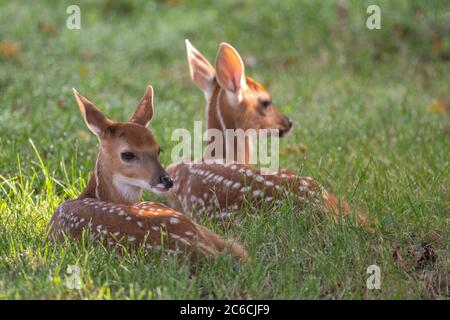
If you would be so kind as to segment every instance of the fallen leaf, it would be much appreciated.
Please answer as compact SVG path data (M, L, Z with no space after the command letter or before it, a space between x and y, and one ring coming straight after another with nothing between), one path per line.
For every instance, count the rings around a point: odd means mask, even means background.
M435 34L434 33L431 37L431 48L433 53L435 53L435 54L440 52L443 46L443 41L442 37L439 36Z
M281 155L296 154L300 152L300 153L305 154L307 151L307 146L303 144L299 144L301 145L295 146L290 145L282 149L280 152Z
M48 34L49 35L53 36L57 34L56 28L54 25L47 21L40 21L38 24L38 26L40 30L41 31Z
M392 255L394 259L394 260L398 266L402 268L404 271L408 272L412 271L411 270L407 265L402 256L400 252L400 246L398 245L396 246L395 247Z
M439 99L441 100L436 100L431 103L428 107L428 111L431 112L449 112L450 110L450 99Z
M66 101L64 99L60 98L56 101L56 106L60 109L64 108L66 105Z
M0 55L1 55L8 58L19 58L21 52L20 48L18 44L10 40L5 40L0 43Z
M299 149L301 153L306 153L307 150L307 146L303 144L300 144Z
M427 264L436 262L437 256L435 252L429 243L425 241L422 241L418 244L416 244L408 246L408 252L412 257L416 263L416 268L419 269L423 269Z
M417 264L416 268L421 269L422 269L429 263L437 262L436 261L437 256L436 254L431 246L431 244L426 241L422 241L418 244L409 246L408 249L409 254L413 257Z

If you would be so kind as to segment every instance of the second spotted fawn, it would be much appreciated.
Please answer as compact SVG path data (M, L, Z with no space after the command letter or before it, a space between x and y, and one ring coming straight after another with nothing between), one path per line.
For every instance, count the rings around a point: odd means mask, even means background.
M149 190L158 194L165 194L173 186L173 182L161 165L158 159L160 148L153 135L146 127L153 115L153 90L150 85L139 103L134 114L128 122L115 122L105 117L94 104L74 90L76 100L87 126L99 139L100 149L92 177L84 190L76 200L66 201L57 208L49 223L49 238L55 240L62 240L67 236L78 239L83 236L83 230L87 230L95 241L99 241L108 246L124 245L134 247L144 247L146 251L162 249L184 253L188 253L192 256L214 256L227 248L235 258L241 259L246 256L245 250L234 241L224 239L212 231L192 221L184 215L162 204L150 202L140 202L142 191Z
M171 165L166 169L174 181L174 188L167 194L170 207L181 208L184 213L214 216L221 218L229 217L241 208L244 202L250 202L254 207L264 204L281 203L283 198L287 196L296 200L302 206L310 206L314 210L331 214L337 223L340 217L345 218L351 211L346 201L338 198L329 192L311 177L300 176L288 170L280 169L276 174L262 175L260 170L249 166L252 150L252 143L247 140L240 146L244 150L236 150L238 143L224 138L223 154L228 154L230 147L241 153L241 159L234 158L228 159L218 158L211 162L205 155L202 161L183 161ZM244 64L239 54L231 45L224 43L220 44L214 68L208 61L190 42L186 40L188 62L191 78L204 94L207 103L206 110L207 129L220 130L224 136L227 129L278 129L281 137L292 128L292 122L273 105L270 93L257 81L245 75ZM356 213L357 222L366 223L366 217L361 213ZM240 154L234 151L234 155Z

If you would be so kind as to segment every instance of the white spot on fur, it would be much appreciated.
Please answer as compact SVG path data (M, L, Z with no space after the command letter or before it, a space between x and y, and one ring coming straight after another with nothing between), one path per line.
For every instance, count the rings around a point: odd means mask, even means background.
M253 196L258 197L265 195L263 194L265 193L261 190L255 190L252 192Z
M241 187L241 183L237 182L236 181L232 187L232 189L239 189Z
M177 224L181 221L177 218L172 217L172 218L169 219L169 222L172 224Z

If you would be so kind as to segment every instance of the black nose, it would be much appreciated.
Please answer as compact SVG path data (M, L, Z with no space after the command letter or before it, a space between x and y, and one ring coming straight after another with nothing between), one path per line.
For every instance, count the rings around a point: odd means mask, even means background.
M288 119L286 119L287 121L282 128L279 129L279 137L281 138L286 134L289 132L293 125L293 122Z
M294 123L287 118L286 119L285 123L282 129L281 127L279 130L279 137L281 138L290 131Z
M172 179L168 176L160 176L160 183L162 183L166 189L169 189L173 187L173 183Z

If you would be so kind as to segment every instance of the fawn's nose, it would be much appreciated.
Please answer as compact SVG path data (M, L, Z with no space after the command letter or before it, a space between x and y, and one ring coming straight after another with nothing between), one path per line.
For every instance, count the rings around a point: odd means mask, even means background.
M160 176L160 183L163 184L166 189L169 189L173 187L173 183L172 179L168 176Z
M285 134L287 134L289 132L293 125L293 122L290 120L286 118L286 122L284 127L279 129L279 135L281 139Z

